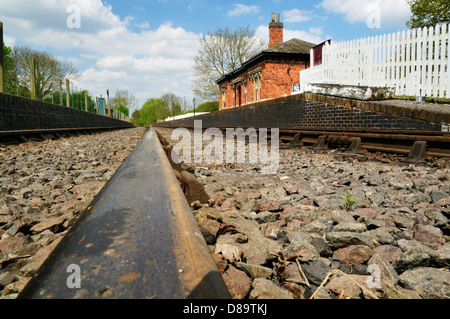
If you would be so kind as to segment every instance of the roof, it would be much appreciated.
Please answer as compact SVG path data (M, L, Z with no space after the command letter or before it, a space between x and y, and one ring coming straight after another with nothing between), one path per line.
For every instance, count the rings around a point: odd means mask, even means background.
M293 38L294 39L292 39L281 44L275 46L271 48L262 51L265 52L288 53L298 53L309 54L311 49L313 48L317 45L312 43Z
M216 80L218 84L231 77L235 76L244 70L252 64L259 62L259 60L265 57L286 57L302 59L309 61L310 50L316 46L316 44L311 43L294 38L288 41L282 43L271 48L263 50L262 52L241 65L239 68L227 74Z

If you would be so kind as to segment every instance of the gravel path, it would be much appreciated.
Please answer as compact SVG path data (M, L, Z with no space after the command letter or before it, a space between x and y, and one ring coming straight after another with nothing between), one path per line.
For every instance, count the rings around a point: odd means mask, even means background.
M26 284L67 231L79 215L83 213L96 195L110 178L146 132L146 128L135 128L90 135L85 135L42 142L32 142L0 148L0 298L15 298L19 292Z
M450 160L440 159L417 165L399 164L400 156L379 154L345 155L336 150L314 152L307 149L280 149L280 168L275 175L262 175L259 166L254 164L190 164L184 166L196 175L210 198L208 204L192 203L193 212L233 298L239 299L280 298L316 298L320 299L349 298L422 298L426 299L450 298ZM158 132L174 146L177 142L170 139L171 129L158 128Z

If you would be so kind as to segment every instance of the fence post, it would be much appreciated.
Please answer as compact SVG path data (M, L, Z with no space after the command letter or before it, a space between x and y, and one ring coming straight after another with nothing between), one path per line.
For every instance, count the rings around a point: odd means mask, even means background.
M84 90L84 94L85 106L85 111L88 112L88 103L87 90Z
M35 62L34 58L30 58L30 75L31 93L31 99L36 99L36 89L35 70Z
M3 24L0 20L0 47L1 45L0 54L0 93L3 93L4 91L4 65L3 46L4 46L3 39Z
M62 79L58 79L59 89L60 104L62 107L63 103L62 90Z
M70 107L70 82L68 78L66 78L66 106L69 107Z
M443 52L447 52L447 72L446 77L447 75L446 84L446 98L450 98L450 24L447 24L446 33L447 31L447 41L446 46L447 46L446 50L444 47ZM444 73L443 69L442 68L442 73ZM444 46L444 44L441 45ZM441 58L444 59L444 57Z
M108 117L112 118L112 112L111 107L109 101L110 103L109 96L109 89L106 90L107 96L105 108L105 114L108 113Z
M448 46L446 36L447 38L447 25L443 24L441 29L440 50L440 72L445 75L446 73L447 79L447 83L449 83L450 81L449 73L450 75L450 71L447 67L447 73L444 72L445 68L445 62L446 50ZM440 82L439 93L439 98L444 98L445 96L446 82L442 81ZM450 97L450 94L447 88L447 97Z

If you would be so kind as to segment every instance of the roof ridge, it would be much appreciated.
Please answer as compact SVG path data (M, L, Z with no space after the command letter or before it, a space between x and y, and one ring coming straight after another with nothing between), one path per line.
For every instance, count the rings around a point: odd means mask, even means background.
M275 46L274 47L263 50L262 52L271 52L302 53L309 53L310 49L316 46L316 44L295 38L293 38L289 40Z

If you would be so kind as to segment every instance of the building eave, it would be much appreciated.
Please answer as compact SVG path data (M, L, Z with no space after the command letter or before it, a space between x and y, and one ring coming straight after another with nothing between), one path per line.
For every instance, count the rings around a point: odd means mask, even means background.
M233 78L242 72L253 64L258 63L261 59L274 57L279 58L286 58L302 60L309 62L309 54L301 53L297 53L275 52L266 52L264 51L259 54L255 56L251 59L244 63L240 67L233 71L223 76L215 81L218 85L219 84L230 78Z

